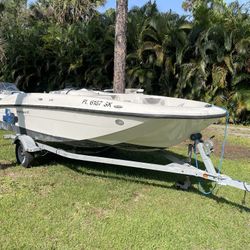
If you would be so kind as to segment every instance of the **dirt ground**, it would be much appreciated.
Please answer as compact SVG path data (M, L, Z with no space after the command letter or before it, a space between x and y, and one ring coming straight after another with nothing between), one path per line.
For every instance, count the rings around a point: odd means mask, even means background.
M225 155L224 155L226 159L231 159L233 160L237 159L244 158L250 159L250 147L243 145L237 145L237 143L227 142L226 141L225 151ZM228 136L232 136L242 138L249 140L250 140L250 127L230 127L229 125L228 130ZM212 132L217 131L215 132L221 134L219 135L224 135L224 131L225 127L224 125L213 125L208 128L205 130ZM215 137L213 140L214 144L214 152L216 156L220 156L221 152L221 150L222 140L220 140Z
M250 127L230 127L229 125L227 134L228 134L227 138L229 137L232 138L232 136L236 139L234 140L228 140L226 141L224 158L233 160L242 159L242 158L247 159L250 161L250 146L248 146L248 144L250 145L250 143L247 143L247 145L241 144L237 144L237 138L244 139L244 141L250 140ZM224 133L225 125L211 125L203 131L204 140L208 139L209 137L213 136L215 137L211 140L214 144L214 150L213 154L214 154L219 157L221 154L223 138L224 138ZM188 140L183 142L179 145L183 146L183 145L187 146L192 141ZM235 141L235 143L233 142L231 141Z
M250 139L250 127L232 126L229 125L228 130L228 134L231 136L235 136L239 137L248 138ZM211 125L206 130L216 131L221 133L222 134L224 133L225 125Z
M229 159L233 159L231 160L246 158L250 160L250 148L245 146L237 145L229 143L226 143L225 150L224 158ZM221 152L221 142L214 140L214 153L216 156L220 156Z

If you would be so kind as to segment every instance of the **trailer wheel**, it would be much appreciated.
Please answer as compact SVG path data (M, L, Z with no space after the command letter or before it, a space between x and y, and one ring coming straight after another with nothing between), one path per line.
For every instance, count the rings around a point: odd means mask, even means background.
M17 163L22 165L22 166L27 168L30 167L32 162L34 158L34 156L30 153L26 151L25 150L23 144L19 141L17 142L16 143L16 148L15 150Z

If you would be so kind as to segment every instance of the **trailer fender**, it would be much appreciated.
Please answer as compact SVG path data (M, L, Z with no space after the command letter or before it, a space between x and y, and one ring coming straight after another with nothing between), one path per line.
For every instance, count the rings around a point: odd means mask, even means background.
M20 142L21 143L22 143L24 150L31 153L36 152L38 152L42 150L39 148L34 140L34 139L27 135L18 135L14 140L14 144L16 144Z

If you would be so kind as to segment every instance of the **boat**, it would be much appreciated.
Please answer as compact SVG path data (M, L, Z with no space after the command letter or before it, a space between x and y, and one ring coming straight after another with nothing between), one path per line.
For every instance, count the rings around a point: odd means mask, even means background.
M16 134L23 134L28 135L38 142L42 142L49 145L62 147L94 147L113 146L130 148L153 149L160 149L170 147L178 144L187 139L193 134L197 134L202 130L226 115L226 111L219 107L203 102L184 99L143 94L141 90L129 90L124 94L117 94L110 91L99 91L83 89L67 89L45 93L25 93L18 90L14 84L6 83L0 83L0 120L2 128L14 130Z
M212 181L220 185L228 185L249 192L250 184L238 180L234 180L230 177L217 172L210 158L213 148L213 143L209 140L204 142L201 137L200 131L226 115L226 110L207 103L183 99L148 95L143 95L141 90L127 90L125 94L116 94L111 91L98 91L83 89L68 89L46 93L25 93L18 90L14 84L6 83L0 83L0 128L14 131L15 135L5 135L6 139L13 139L17 162L25 167L30 167L35 157L44 155L48 152L71 159L100 163L153 170L178 174L187 176L185 183L177 183L176 187L187 190L191 185L189 176L197 177ZM94 149L102 147L126 147L126 149L157 150L178 144L189 138L194 142L188 145L188 163L171 155L164 154L171 163L165 164L158 164L111 158L80 153L76 149L84 149L89 148ZM199 152L206 170L199 169L197 161L197 166L190 165L193 152L196 156L197 151Z

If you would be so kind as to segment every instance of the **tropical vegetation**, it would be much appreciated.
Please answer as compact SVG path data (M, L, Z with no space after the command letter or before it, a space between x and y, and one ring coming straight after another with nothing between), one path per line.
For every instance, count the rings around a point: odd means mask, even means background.
M250 103L250 24L249 5L240 5L237 1L227 4L222 0L185 0L183 6L190 15L182 16L170 11L165 13L159 11L156 4L150 1L142 7L133 7L128 14L127 32L126 87L144 88L146 93L173 96L206 101L223 106L229 110L231 115L231 121L235 123L249 123ZM112 88L114 57L115 18L115 9L110 9L103 13L98 12L98 7L105 1L63 0L39 0L29 6L25 0L0 0L0 80L16 82L19 88L27 92L36 91L48 91L68 87L81 87L97 89Z

